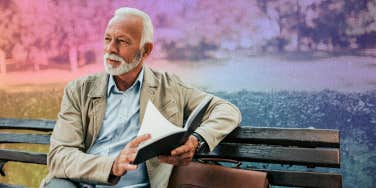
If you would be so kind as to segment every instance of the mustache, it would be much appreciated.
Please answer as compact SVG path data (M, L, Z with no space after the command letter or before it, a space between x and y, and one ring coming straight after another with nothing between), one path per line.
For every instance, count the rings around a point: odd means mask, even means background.
M105 60L106 59L122 62L126 62L125 61L122 57L115 54L105 53L104 56Z

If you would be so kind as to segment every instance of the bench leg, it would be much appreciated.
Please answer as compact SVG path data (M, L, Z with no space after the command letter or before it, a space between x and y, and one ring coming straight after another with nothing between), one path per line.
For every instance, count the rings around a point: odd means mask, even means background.
M6 175L4 171L4 166L7 161L3 160L0 160L0 174L1 176L5 176Z

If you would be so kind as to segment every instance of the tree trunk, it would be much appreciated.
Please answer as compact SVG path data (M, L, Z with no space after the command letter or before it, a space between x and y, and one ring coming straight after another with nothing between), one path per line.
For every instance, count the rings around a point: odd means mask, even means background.
M5 54L1 49L0 51L0 73L1 75L5 75L6 73L6 67Z
M71 72L76 72L78 67L78 51L76 46L74 46L70 48L69 52L69 56L70 64Z
M299 0L296 1L297 11L297 20L298 18L296 29L297 27L297 51L300 52L301 50L301 39L300 32L302 24L301 12L301 8L299 4Z

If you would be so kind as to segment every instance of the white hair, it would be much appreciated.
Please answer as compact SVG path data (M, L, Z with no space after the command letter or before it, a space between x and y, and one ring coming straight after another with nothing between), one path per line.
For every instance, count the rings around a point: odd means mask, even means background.
M143 30L141 36L140 45L140 49L143 48L146 43L153 43L153 27L152 22L149 16L144 12L135 8L123 7L116 10L112 19L116 17L117 16L121 16L130 15L137 16L141 18L143 23Z

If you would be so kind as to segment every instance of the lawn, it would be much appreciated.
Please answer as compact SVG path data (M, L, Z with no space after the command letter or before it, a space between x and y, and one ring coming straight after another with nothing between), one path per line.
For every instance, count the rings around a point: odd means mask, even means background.
M326 90L311 92L282 91L272 92L253 92L244 90L235 92L216 92L215 94L226 99L231 101L239 107L243 115L242 125L247 126L292 127L303 127L337 129L341 130L341 158L342 166L340 171L343 175L344 179L344 187L356 187L361 184L364 187L371 187L376 184L375 179L373 176L376 172L376 154L374 153L376 145L376 90L372 90L363 92L342 92ZM64 84L47 84L49 85L18 86L4 90L0 90L0 117L27 118L35 118L56 119L62 97ZM0 177L0 182L23 185L33 187L38 187L41 180L47 173L46 167L42 165L25 164L9 162L5 166L6 177ZM48 148L44 146L36 145L2 144L0 148L26 149L32 151L47 152Z
M23 85L15 86L11 88L7 88L7 93L4 89L0 91L0 97L1 101L0 106L0 117L23 118L33 118L56 119L60 106L60 104L63 93L64 84L49 84L47 85ZM31 187L38 187L42 179L48 172L45 165L31 164L12 162L8 162L5 166L5 170L6 176L4 177L0 176L0 182L4 182L10 184L16 184ZM30 144L26 145L18 144L0 144L0 148L17 149L27 150L37 152L48 152L48 146L36 144ZM1 131L6 132L7 130Z

